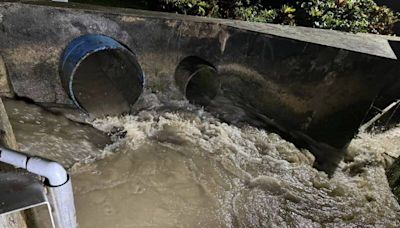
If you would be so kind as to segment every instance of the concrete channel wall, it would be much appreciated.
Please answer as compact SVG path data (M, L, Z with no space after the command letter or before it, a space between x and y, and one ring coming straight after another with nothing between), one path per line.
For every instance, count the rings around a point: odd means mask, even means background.
M14 150L18 150L18 146L14 133L2 100L0 97L0 145L10 148ZM26 215L22 212L15 212L10 214L4 215L0 215L0 227L5 228L27 228ZM0 96L11 96L10 89L7 76L6 71L3 60L0 55ZM15 172L14 167L3 163L0 163L0 173Z
M146 77L145 93L162 92L172 99L185 99L175 82L177 66L186 58L192 56L205 61L215 68L220 76L222 90L246 115L263 122L295 142L312 150L317 156L317 162L322 163L331 159L331 155L346 147L355 134L370 105L384 87L396 81L397 58L386 38L379 36L365 36L325 30L194 17L162 13L122 9L109 9L98 7L58 3L28 4L8 2L0 4L0 53L3 57L11 83L15 95L43 103L72 104L61 83L59 71L60 57L67 46L73 39L86 34L101 34L112 38L123 44L135 54ZM227 115L220 114L225 121L238 121Z

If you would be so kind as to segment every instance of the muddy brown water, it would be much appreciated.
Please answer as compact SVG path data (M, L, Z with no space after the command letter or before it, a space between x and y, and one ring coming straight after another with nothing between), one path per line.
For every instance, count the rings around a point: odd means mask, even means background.
M390 190L385 175L385 169L400 152L400 127L378 135L363 134L353 141L344 160L331 178L312 167L314 156L306 150L297 148L277 135L250 126L236 127L223 123L202 110L184 103L176 103L177 108L153 108L164 106L154 97L155 103L150 110L143 110L134 116L114 117L95 120L89 123L97 129L70 121L63 116L47 112L37 106L19 101L6 100L5 104L21 148L29 153L56 160L71 168L79 227L291 227L400 227L400 207ZM102 132L113 132L109 142Z

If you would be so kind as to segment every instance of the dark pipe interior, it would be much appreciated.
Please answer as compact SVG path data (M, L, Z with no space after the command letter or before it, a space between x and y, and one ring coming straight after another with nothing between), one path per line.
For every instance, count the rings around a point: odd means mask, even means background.
M140 68L133 55L122 50L117 49L99 51L91 54L82 61L77 68L74 75L72 85L73 94L80 106L93 116L118 115L125 112L129 112L130 106L136 102L142 91L142 73Z
M193 74L186 87L186 97L190 102L204 106L208 104L217 94L219 87L219 83L215 81L216 77L216 73L215 69L208 66L201 66L199 70L194 73Z
M180 89L185 95L189 102L193 103L198 105L207 106L213 98L217 95L220 88L220 82L217 75L217 72L214 66L202 59L197 57L192 56L184 59L178 66L175 75L175 79Z

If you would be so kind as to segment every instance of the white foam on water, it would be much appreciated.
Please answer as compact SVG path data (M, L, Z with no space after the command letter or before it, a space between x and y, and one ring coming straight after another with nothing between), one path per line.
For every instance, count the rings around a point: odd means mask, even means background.
M372 136L364 135L353 142L346 157L332 178L312 167L314 156L306 150L296 148L293 144L282 139L278 135L248 126L238 127L229 125L196 110L186 111L141 111L135 116L115 117L95 121L92 125L104 131L109 131L113 128L118 127L126 131L126 137L115 141L114 154L102 160L76 169L76 173L73 177L76 196L79 222L82 227L275 227L319 227L390 226L395 227L400 226L400 207L390 191L386 178L384 169L388 162L384 155L395 153L389 150L398 148L398 128L384 134ZM394 146L377 150L382 139L390 141Z
M276 134L248 126L237 127L220 121L201 109L191 106L184 102L171 102L167 105L156 96L145 96L147 106L133 116L117 117L95 120L91 124L102 131L112 133L113 143L100 150L93 142L102 136L84 126L68 121L61 116L56 116L35 106L19 103L6 103L16 135L22 149L30 153L56 160L68 166L74 164L71 169L79 226L85 228L94 227L314 227L400 227L400 207L390 190L384 171L399 154L400 140L400 127L375 135L364 134L357 137L350 145L347 154L332 177L313 168L314 156L305 149L299 149Z

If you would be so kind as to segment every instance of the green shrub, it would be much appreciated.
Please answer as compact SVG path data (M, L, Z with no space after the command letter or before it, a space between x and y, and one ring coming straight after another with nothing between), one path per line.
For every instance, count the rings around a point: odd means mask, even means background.
M384 6L379 6L372 0L275 0L137 0L133 1L121 0L70 0L73 2L79 2L124 7L129 7L180 13L182 14L204 16L234 19L266 23L274 23L303 26L327 29L332 29L350 32L366 32L380 34L392 34L394 25L399 19L399 15L388 8Z
M275 23L313 27L317 28L332 29L350 32L367 32L381 34L393 34L392 27L399 19L398 15L388 8L384 6L379 6L372 0L309 0L296 2L287 0L188 0L159 0L164 10L192 15L217 17L267 23Z
M218 5L216 4L217 2L213 0L204 0L206 1L198 0L162 0L161 4L162 4L164 10L169 11L174 11L178 13L190 15L207 16L211 16L218 17L217 13L218 9Z
M309 0L296 5L302 10L296 17L296 21L299 25L338 30L352 32L366 32L384 34L391 34L393 26L398 20L398 15L385 6L377 6L373 0L349 0L345 1L341 4L337 4L337 0Z

